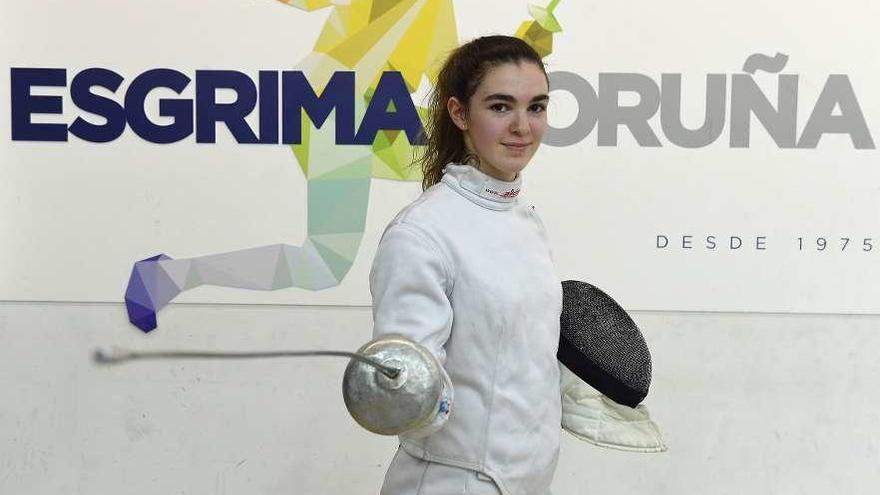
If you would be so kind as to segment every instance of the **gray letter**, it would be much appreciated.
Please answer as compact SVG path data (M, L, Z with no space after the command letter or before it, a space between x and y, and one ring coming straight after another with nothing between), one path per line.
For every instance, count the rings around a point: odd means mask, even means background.
M586 138L595 126L598 119L598 96L590 83L577 74L564 71L556 71L548 74L551 91L567 91L575 97L578 105L578 113L574 122L567 128L555 128L549 125L544 135L542 142L547 145L560 147L575 144Z
M660 100L659 89L654 81L645 75L633 73L604 73L599 75L599 107L598 146L615 146L617 142L617 130L619 125L626 125L640 146L657 147L662 146L647 121L658 111ZM631 91L639 94L640 100L637 105L629 107L620 107L618 101L620 91Z
M661 249L666 247L668 244L668 238L664 235L657 235L656 243L656 247ZM663 241L663 245L661 245L661 238Z
M798 83L798 75L780 75L777 94L778 110L773 107L751 76L743 74L734 74L732 78L730 143L731 147L748 147L750 140L750 116L753 112L779 148L791 148L795 146L796 134Z
M686 235L682 236L682 248L687 249L692 249L691 243L692 239L692 235Z
M724 127L726 112L726 76L722 74L707 74L706 104L705 117L703 124L697 129L686 129L682 123L681 114L681 74L663 74L661 82L661 122L664 135L670 142L685 148L695 148L704 147L713 142L719 137Z
M797 148L816 148L823 133L849 134L855 149L874 149L875 145L847 75L833 74L829 76L797 144ZM832 115L836 105L840 110L840 115Z
M753 74L758 70L773 73L779 73L787 63L788 59L788 55L778 52L772 58L764 54L758 53L754 53L747 58L741 71Z
M734 250L735 249L739 249L742 245L742 240L740 237L736 236L731 236L730 239L730 249ZM737 244L735 246L734 244L734 240L736 240Z

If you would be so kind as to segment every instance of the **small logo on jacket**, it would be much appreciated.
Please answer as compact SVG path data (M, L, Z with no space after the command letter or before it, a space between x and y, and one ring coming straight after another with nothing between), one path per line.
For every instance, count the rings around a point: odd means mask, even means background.
M511 189L507 191L501 192L492 189L486 188L485 191L491 194L504 198L513 198L518 196L520 189Z

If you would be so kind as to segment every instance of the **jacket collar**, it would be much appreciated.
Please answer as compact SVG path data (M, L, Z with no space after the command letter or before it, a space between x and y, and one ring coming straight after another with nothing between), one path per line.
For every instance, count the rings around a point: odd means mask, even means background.
M507 210L515 205L521 189L522 177L519 173L514 180L509 182L500 180L487 175L473 166L451 163L445 166L442 181L447 185L478 205L495 210Z

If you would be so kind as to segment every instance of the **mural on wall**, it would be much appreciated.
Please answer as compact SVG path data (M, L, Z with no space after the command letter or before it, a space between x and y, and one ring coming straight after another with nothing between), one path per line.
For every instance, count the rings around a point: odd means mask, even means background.
M185 259L175 259L163 254L135 263L124 295L130 322L145 332L157 328L156 313L182 292L203 285L269 290L293 287L316 290L337 286L349 272L363 238L371 180L377 178L405 181L421 181L421 172L411 165L416 147L409 132L378 129L371 145L337 145L335 124L339 115L329 113L316 125L303 111L300 143L291 145L293 154L307 181L307 236L301 246L278 244ZM369 105L381 92L382 83L388 75L400 75L410 96L425 84L434 85L442 58L459 44L452 0L353 0L345 3L328 0L279 0L286 4L308 12L326 8L332 8L311 53L297 65L317 94L321 94L340 72L354 72L356 92L354 110L358 121L378 107ZM552 52L553 35L562 29L553 12L560 0L553 0L545 7L532 5L527 8L532 19L522 23L514 33L545 57ZM424 117L427 109L415 106L419 116Z

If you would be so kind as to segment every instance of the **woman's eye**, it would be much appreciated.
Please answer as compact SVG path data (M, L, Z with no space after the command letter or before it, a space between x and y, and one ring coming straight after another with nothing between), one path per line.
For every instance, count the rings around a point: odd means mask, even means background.
M529 110L534 113L540 113L546 111L546 105L542 103L543 104L534 104L530 106Z
M506 104L502 103L497 103L490 106L490 109L496 112L503 112L508 110L509 108Z

